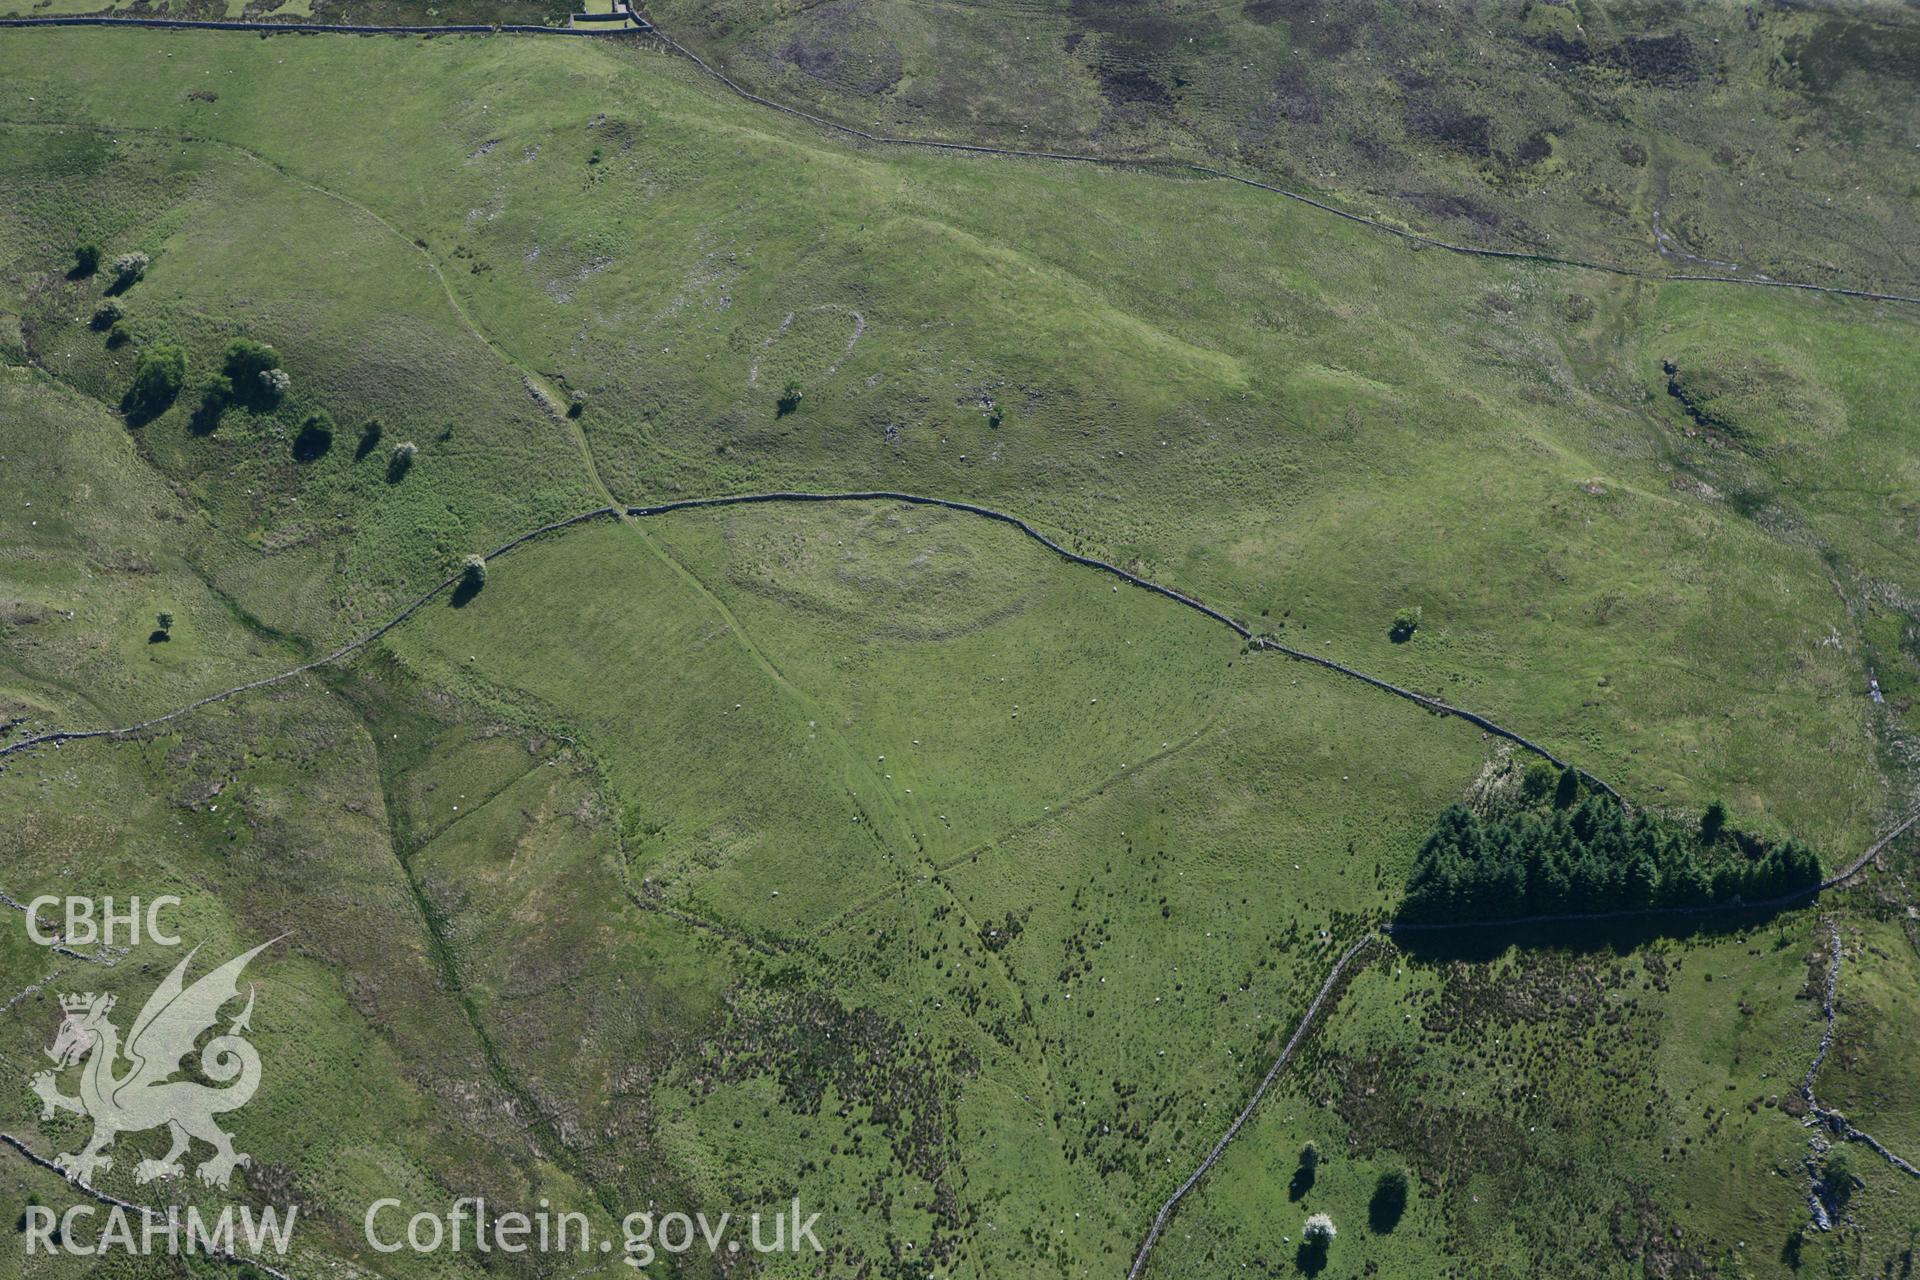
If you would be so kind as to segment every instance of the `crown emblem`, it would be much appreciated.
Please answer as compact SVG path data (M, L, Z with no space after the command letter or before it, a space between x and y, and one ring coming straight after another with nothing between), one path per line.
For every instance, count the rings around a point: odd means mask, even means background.
M77 994L66 994L59 997L63 1011L70 1013L80 1013L89 1011L99 998L92 992ZM106 997L109 1008L113 997Z

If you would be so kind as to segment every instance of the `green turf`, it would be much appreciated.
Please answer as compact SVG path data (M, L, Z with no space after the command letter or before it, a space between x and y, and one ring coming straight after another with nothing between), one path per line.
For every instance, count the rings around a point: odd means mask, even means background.
M39 728L122 724L299 661L371 628L473 554L548 520L608 503L781 487L897 489L973 499L1022 515L1065 544L1200 595L1256 630L1494 716L1679 819L1723 798L1742 827L1808 839L1836 866L1910 804L1916 642L1910 308L1754 289L1650 283L1426 252L1256 190L1188 177L859 146L742 102L645 45L580 41L296 39L89 31L0 32L0 529L0 713ZM1239 641L1195 612L1053 556L1009 527L923 506L748 507L586 524L498 557L471 599L440 598L351 662L209 708L135 743L68 743L0 773L6 892L184 889L210 951L292 934L265 974L276 1076L240 1134L264 1161L244 1195L296 1190L328 1213L302 1269L476 1275L474 1257L387 1263L357 1242L355 1206L369 1196L551 1198L605 1218L648 1204L735 1211L802 1198L826 1213L834 1266L852 1275L1091 1275L1123 1272L1154 1211L1236 1114L1343 944L1390 913L1422 833L1500 751L1474 727ZM1330 1275L1898 1274L1915 1190L1865 1153L1854 1227L1801 1241L1808 1131L1782 1109L1820 1034L1807 986L1825 917L1808 910L1724 933L1501 937L1380 955L1356 975L1224 1164L1176 1215L1153 1274L1289 1273L1307 1212L1336 1218ZM1907 1151L1911 858L1904 844L1837 911L1851 948L1823 1098ZM1034 106L1089 127L1102 116L1092 79L1008 76L990 57L935 84L903 53L903 92L973 100L989 133ZM199 385L236 335L273 343L292 382L279 407L194 426ZM1026 57L992 10L895 15L890 7L805 14L882 63L895 27ZM113 413L140 350L182 343L191 375L178 405L137 429ZM1661 157L1693 210L1728 181L1700 157L1752 87L1743 79ZM65 275L81 240L153 260L120 301L128 343L89 327L108 282ZM1210 35L1206 111L1240 113L1229 50L1255 47L1270 69L1297 32L1257 21ZM1904 226L1890 163L1832 269L1890 271L1870 228ZM7 1067L25 1073L53 1028L44 997L0 1022ZM1614 136L1583 121L1536 163L1570 182ZM1367 1224L1374 1180L1403 1166L1416 1193L1392 1232ZM45 976L45 957L11 939L0 946L7 995ZM164 957L140 954L90 980L137 998ZM1214 141L1149 113L1121 121L1127 141ZM1548 183L1536 219L1558 237L1593 229ZM1695 243L1747 236L1764 206L1732 201ZM303 461L293 439L318 409L337 423L330 450ZM59 1186L4 1161L6 1208ZM1328 1155L1305 1194L1288 1191L1307 1139ZM1768 41L1839 19L1767 14ZM1681 96L1612 86L1671 122ZM5 1119L46 1152L75 1132ZM771 37L743 23L729 57Z

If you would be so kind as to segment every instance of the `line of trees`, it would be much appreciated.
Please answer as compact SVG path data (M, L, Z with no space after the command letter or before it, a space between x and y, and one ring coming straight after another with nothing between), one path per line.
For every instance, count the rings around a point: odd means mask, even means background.
M1554 808L1530 807L1483 818L1458 803L1442 814L1418 853L1400 911L1410 921L1472 920L1768 900L1818 884L1822 876L1817 854L1797 839L1774 845L1724 826L1725 808L1714 804L1698 829L1643 812L1631 818L1612 799L1595 794L1576 800L1557 787Z

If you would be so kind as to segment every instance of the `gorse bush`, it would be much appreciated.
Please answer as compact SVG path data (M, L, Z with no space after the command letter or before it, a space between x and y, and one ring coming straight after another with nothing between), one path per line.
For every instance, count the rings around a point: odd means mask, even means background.
M1742 833L1710 846L1681 824L1643 812L1631 818L1610 798L1593 794L1573 806L1549 811L1529 810L1484 820L1459 804L1443 813L1416 857L1401 910L1402 918L1415 921L1475 920L1767 900L1812 887L1822 878L1819 860L1810 848L1795 839L1774 846Z
M260 373L280 367L280 358L272 346L252 339L241 337L229 342L223 355L223 372L237 384L257 380Z
M141 279L150 264L150 259L147 254L137 251L132 251L118 256L113 263L114 285L120 289L125 289Z
M283 397L290 385L290 378L280 367L280 357L272 346L243 336L228 343L223 356L222 371L232 384L234 401L252 409L270 409Z
M90 242L78 245L74 251L75 264L70 275L76 278L86 277L94 274L98 268L102 253L98 244Z

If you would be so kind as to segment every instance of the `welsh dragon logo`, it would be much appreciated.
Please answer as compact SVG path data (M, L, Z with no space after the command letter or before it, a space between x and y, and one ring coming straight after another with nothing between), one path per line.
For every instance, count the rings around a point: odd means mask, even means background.
M262 1077L258 1052L241 1034L248 1029L255 995L250 985L245 1008L223 1033L210 1039L198 1054L201 1073L221 1088L177 1077L202 1034L216 1025L222 1007L239 996L238 979L247 964L272 942L242 954L187 986L184 977L198 947L179 963L145 1003L123 1043L109 1016L116 1002L112 995L62 995L64 1020L48 1054L57 1068L36 1074L31 1086L43 1103L42 1119L52 1118L57 1109L84 1114L95 1122L91 1138L81 1152L59 1154L54 1161L70 1178L90 1183L96 1172L111 1169L112 1157L102 1154L118 1135L168 1126L172 1146L161 1160L141 1160L134 1176L139 1183L183 1175L182 1159L194 1138L214 1147L214 1154L195 1169L201 1183L226 1189L234 1169L252 1158L233 1149L232 1136L215 1123L215 1116L240 1108L252 1098ZM60 1093L55 1074L80 1064L79 1096Z

